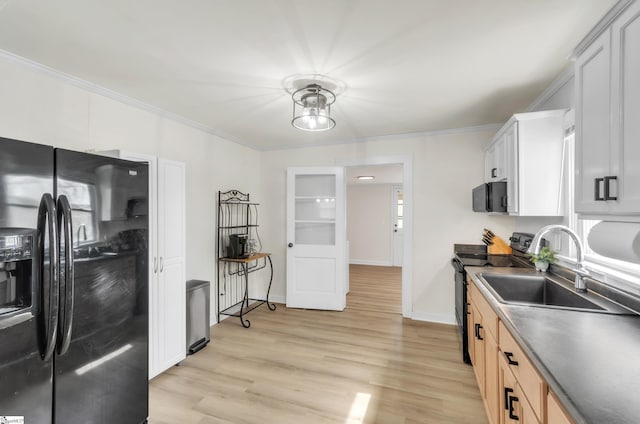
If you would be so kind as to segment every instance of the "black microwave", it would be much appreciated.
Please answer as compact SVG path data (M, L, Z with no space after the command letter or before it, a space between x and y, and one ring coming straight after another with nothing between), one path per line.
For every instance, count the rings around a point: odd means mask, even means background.
M473 204L473 211L477 212L506 213L507 211L507 182L489 182L474 188L472 192Z

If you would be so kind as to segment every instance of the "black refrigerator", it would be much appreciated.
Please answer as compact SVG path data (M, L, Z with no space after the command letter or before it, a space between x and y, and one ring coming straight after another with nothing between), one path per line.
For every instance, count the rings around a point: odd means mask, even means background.
M145 164L0 138L0 416L24 417L24 422L31 424L144 423L148 416L148 168Z

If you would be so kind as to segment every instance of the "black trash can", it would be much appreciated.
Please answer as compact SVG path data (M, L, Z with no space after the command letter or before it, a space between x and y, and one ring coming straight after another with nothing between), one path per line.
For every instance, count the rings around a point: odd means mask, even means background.
M186 284L186 347L187 355L193 354L206 346L210 339L210 328L209 324L210 316L210 282L201 280L189 280Z

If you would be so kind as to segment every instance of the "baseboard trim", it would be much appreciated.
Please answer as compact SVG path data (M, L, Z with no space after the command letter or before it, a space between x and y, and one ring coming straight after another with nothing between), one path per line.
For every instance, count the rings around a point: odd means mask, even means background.
M275 296L271 295L269 298L269 301L275 303L282 304L286 304L286 297L284 296Z
M453 315L445 314L433 314L429 313L413 312L411 318L412 320L431 322L444 324L455 325L456 323L455 317Z
M350 258L349 263L355 265L361 265L380 266L384 266L389 267L394 265L391 261L385 261L367 260L351 259Z

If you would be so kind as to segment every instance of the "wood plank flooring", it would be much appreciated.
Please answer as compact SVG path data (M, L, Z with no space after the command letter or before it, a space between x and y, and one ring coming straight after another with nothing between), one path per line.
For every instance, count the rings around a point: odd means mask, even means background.
M366 310L402 314L401 283L402 267L391 267L356 265L350 265L350 291L347 297L347 307L351 309Z
M212 328L210 345L154 379L150 385L150 424L279 423L311 424L320 423L401 423L410 424L425 423L487 423L485 413L471 367L461 363L459 337L454 327L407 320L399 314L399 293L395 301L379 301L393 298L388 294L375 294L376 290L391 290L390 272L399 280L399 271L361 266L351 266L351 290L346 311L340 312L289 309L280 304L274 313L262 307L250 313L251 329L243 329L237 319L230 318ZM367 306L367 297L377 300Z

